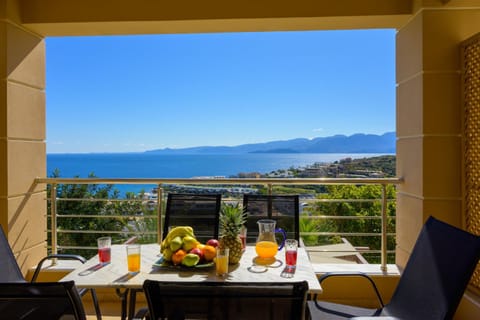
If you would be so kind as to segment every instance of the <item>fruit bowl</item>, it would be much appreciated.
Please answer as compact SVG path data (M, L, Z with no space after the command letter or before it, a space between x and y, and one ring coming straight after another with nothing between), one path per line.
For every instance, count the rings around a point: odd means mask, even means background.
M175 265L170 261L165 260L163 257L160 258L152 265L159 268L174 269L187 269L204 268L208 268L213 266L216 264L212 261L210 262L200 263L194 266L189 267L181 264Z

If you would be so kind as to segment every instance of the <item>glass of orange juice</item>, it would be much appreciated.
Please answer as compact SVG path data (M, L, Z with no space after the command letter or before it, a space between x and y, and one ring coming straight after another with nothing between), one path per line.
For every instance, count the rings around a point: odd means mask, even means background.
M141 246L138 244L131 244L126 246L127 254L127 259L128 269L129 273L137 273L140 271L141 251Z
M216 253L216 258L215 262L216 266L216 272L217 276L225 277L228 273L229 250L228 248L218 248L217 246Z

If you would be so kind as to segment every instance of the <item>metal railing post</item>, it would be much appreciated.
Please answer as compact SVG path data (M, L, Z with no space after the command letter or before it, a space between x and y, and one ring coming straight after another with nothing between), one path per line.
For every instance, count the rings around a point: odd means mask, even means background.
M381 221L381 270L385 272L386 270L387 272L387 198L386 185L382 183L382 203L381 216L382 214Z
M161 187L161 184L157 184L157 215L158 219L157 224L157 240L159 244L162 242L163 232L162 213L163 190Z
M268 195L272 195L272 192L273 186L271 183L267 185L268 193Z
M57 205L56 201L57 195L57 185L58 184L54 183L51 186L51 192L50 196L51 204L51 232L52 250L52 254L56 254L58 253L57 244ZM52 259L52 264L56 264L57 263L56 259Z

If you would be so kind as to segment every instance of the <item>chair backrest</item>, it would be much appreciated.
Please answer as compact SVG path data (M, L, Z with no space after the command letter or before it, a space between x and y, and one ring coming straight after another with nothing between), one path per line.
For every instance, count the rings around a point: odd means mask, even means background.
M221 194L192 194L168 193L165 215L165 219L163 231L163 239L167 234L170 226L190 226L194 227L195 236L200 242L204 243L210 239L214 238L218 238L219 226L219 218L221 203Z
M480 257L480 237L467 232L430 217L426 222L422 229L395 291L390 302L384 309L385 313L404 319L452 319Z
M1 224L0 226L0 282L25 282L24 277L18 265L15 257L13 253L6 237L4 233Z
M192 319L220 319L224 320L235 319L304 319L304 314L308 285L307 281L286 283L240 283L218 282L193 282L177 283L146 280L143 286L151 319Z
M288 239L289 237L300 241L299 220L299 195L255 195L245 194L243 200L243 207L247 214L247 220L246 224L247 230L247 242L252 243L256 242L258 235L258 228L257 221L261 219L272 219L276 221L276 227L281 228L286 231Z
M0 319L15 319L30 320L47 319L51 320L72 318L78 320L86 320L85 312L79 295L72 280L68 282L54 282L32 283L0 283Z

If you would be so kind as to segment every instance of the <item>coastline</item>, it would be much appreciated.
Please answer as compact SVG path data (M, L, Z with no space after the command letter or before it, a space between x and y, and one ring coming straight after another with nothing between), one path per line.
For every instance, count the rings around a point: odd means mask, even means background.
M343 154L250 154L228 155L165 155L138 153L104 153L100 154L94 153L87 154L47 154L47 176L51 176L55 169L59 170L60 177L69 178L75 177L86 178L92 173L99 178L175 178L214 177L219 176L230 177L253 172L263 174L314 165L316 163L333 163L345 158L360 159L392 154L355 153ZM137 193L150 190L156 185L115 185L123 196L127 191Z

